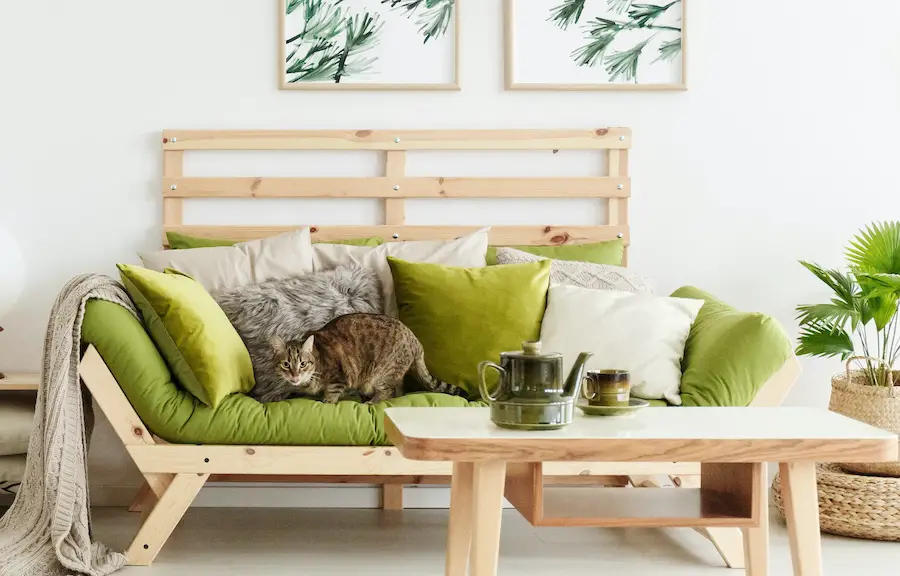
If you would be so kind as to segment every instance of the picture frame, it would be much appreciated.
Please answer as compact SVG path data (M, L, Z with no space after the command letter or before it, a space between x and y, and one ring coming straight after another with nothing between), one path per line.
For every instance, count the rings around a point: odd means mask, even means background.
M594 91L614 90L635 91L683 91L687 89L687 7L689 0L649 0L638 2L630 0L505 0L505 85L507 90ZM529 42L519 45L518 39L528 36ZM544 42L534 42L536 37L542 38Z
M278 0L278 22L279 88L283 90L396 90L459 91L460 31L459 0L282 0Z

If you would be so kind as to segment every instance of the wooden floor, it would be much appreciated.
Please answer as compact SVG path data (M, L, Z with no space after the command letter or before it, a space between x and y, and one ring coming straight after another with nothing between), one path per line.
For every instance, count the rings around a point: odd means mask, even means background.
M127 568L120 573L126 576L210 576L264 574L271 576L302 574L307 575L442 576L447 518L447 510L409 510L401 512L343 509L289 509L191 508L151 568ZM665 529L532 528L515 510L504 511L499 574L519 576L625 574L652 576L742 575L744 571L725 569L712 546L691 529ZM896 576L900 560L900 543L883 543L825 536L823 546L826 575ZM139 516L117 508L94 508L93 517L97 537L118 548L126 546L137 527ZM772 518L772 568L769 576L789 576L791 572L786 530L779 519Z

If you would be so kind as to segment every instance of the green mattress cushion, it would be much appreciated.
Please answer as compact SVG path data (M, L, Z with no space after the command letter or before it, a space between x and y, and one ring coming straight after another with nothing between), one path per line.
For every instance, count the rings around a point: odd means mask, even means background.
M462 388L473 397L478 397L478 363L485 360L500 362L500 352L520 349L522 341L538 340L547 299L551 261L478 268L461 268L428 263L414 263L388 257L393 277L400 320L409 327L420 341L425 351L425 360L431 374L441 380Z
M250 445L309 445L360 446L388 444L383 432L383 411L386 406L482 406L457 397L431 393L407 395L379 405L367 405L354 401L343 401L333 406L302 398L263 405L244 394L234 394L222 400L215 409L205 405L175 383L172 373L140 322L118 304L93 299L87 304L82 330L82 342L94 346L108 366L140 418L154 434L171 443Z
M201 285L190 277L173 270L162 273L140 267L121 264L117 266L126 289L140 311L147 330L184 387L205 404L215 407L228 395L240 392L249 392L255 384L250 356L242 340L218 304Z
M688 286L674 291L672 297L701 299L705 301L691 329L686 345L682 366L681 394L684 406L748 406L766 382L782 367L792 354L791 342L781 325L774 319L766 315L739 311L697 288Z
M170 249L188 249L212 247L227 246L232 246L240 241L222 239L214 239L187 235L175 232L167 232L166 235ZM365 238L329 241L328 244L338 244L360 246L374 247L383 244L383 239L375 237L370 238Z
M530 245L509 247L547 258L558 260L578 261L608 265L621 266L624 254L624 242L620 239L604 242L554 246L536 246ZM497 264L496 247L492 246L488 248L486 257L487 265L492 266Z

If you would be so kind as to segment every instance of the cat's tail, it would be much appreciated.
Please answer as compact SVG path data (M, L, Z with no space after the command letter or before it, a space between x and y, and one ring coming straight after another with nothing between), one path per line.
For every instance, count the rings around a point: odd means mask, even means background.
M419 353L412 367L411 371L415 376L424 386L428 391L433 392L442 393L455 396L465 396L466 392L462 389L453 385L439 380L430 373L426 365L423 353Z

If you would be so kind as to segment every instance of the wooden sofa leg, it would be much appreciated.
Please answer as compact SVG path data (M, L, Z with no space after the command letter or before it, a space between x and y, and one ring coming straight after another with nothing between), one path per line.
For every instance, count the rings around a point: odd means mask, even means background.
M185 473L176 475L159 500L147 516L136 537L126 552L129 565L149 566L153 561L192 502L208 478L208 474Z
M403 484L389 484L387 483L382 485L382 509L387 510L403 510Z
M149 500L151 496L155 497L155 495L147 482L144 482L138 492L129 506L128 511L133 513L136 512L142 512L151 504Z

